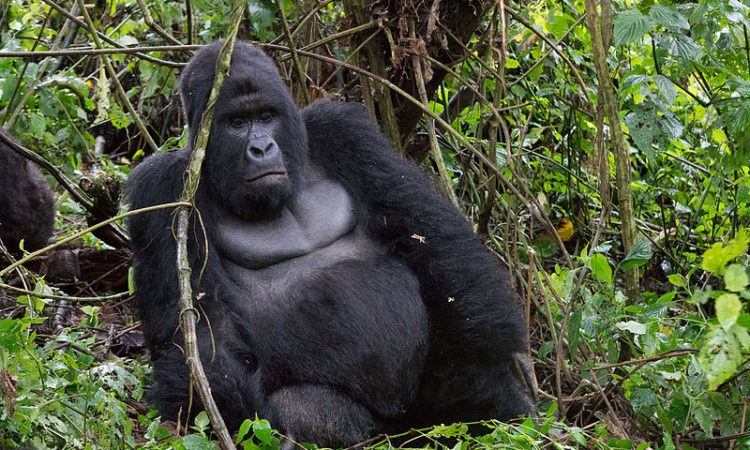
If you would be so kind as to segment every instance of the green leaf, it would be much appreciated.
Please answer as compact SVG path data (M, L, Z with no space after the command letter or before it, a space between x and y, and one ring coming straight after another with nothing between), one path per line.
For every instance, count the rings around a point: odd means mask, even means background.
M685 18L672 6L656 4L652 7L649 13L650 18L656 23L657 23L672 31L689 30L689 24Z
M733 259L745 253L750 242L750 237L742 230L738 235L736 239L734 239L726 246L719 242L714 244L709 249L704 252L701 267L707 271L718 274L722 274L726 265Z
M610 285L612 281L612 270L605 256L596 252L589 261L589 265L592 271L597 278L602 281Z
M635 267L639 267L647 263L651 258L653 253L649 242L643 239L637 241L631 251L620 263L618 267L623 270L628 270Z
M700 49L690 37L682 35L675 35L670 51L675 53L683 59L689 61L697 61L702 52Z
M704 432L708 433L712 433L714 426L715 420L719 418L719 416L714 410L703 405L698 405L694 412L697 421L700 426Z
M666 137L670 139L677 139L681 136L685 128L679 118L672 112L668 109L662 106L658 112L662 114L659 117L659 125Z
M639 75L635 74L637 75L632 75L628 76L624 79L622 84L623 88L634 87L641 85L650 81L650 76L646 75Z
M646 325L635 321L627 321L625 322L620 322L616 324L617 328L624 331L628 331L633 334L638 335L642 335L646 333L647 329Z
M715 307L718 321L725 330L729 330L729 328L737 322L742 306L738 296L735 294L725 293L716 300Z
M745 268L740 264L732 264L726 268L724 278L726 289L731 291L738 292L742 291L750 282Z
M511 58L507 58L505 62L506 62L506 68L510 69L517 68L521 65L520 64L517 60Z
M647 16L645 16L638 11L635 10L631 11L624 11L618 14L614 21L614 33L615 45L620 46L639 39L649 32L653 26L652 20Z
M670 283L677 287L685 287L687 283L686 279L683 275L679 274L672 274L668 276L668 279Z
M121 35L116 41L126 47L131 46L136 46L140 43L136 37L129 35Z
M195 427L199 430L206 430L210 424L210 421L206 412L205 411L201 411L195 418L194 423L195 421Z
M46 129L47 123L45 117L37 113L33 112L30 115L29 132L35 136L39 136L43 135Z
M750 347L750 339L747 329L734 325L728 331L722 327L713 327L710 332L708 338L701 348L698 361L705 373L710 389L715 389L734 374L741 366L743 359L742 352L744 347Z
M236 441L235 442L236 445L240 443L243 438L247 435L251 428L253 424L253 421L249 419L245 419L247 420L244 420L239 429Z
M540 360L544 358L551 352L554 347L554 342L550 341L547 341L541 345L538 350L538 359L541 359Z
M658 405L660 401L657 395L650 389L643 387L639 387L634 389L631 395L630 400L633 407L636 412L639 412L641 409Z
M571 360L575 360L575 355L577 350L580 334L580 329L582 318L583 308L578 308L571 314L569 322L567 331L569 344L568 344L570 356Z
M207 438L199 434L191 434L184 437L182 441L185 449L188 450L212 450L216 448L214 444Z
M0 347L10 353L15 353L21 346L18 334L23 329L21 320L19 319L6 318L0 322Z
M656 86L661 94L664 98L668 105L673 106L677 95L676 87L675 86L670 79L662 75L655 75L653 81Z
M269 422L264 419L262 420L256 420L253 426L253 435L257 438L262 442L266 444L270 444L271 442L273 430L272 429Z
M587 441L582 429L578 427L571 427L569 430L572 436L579 445L583 448L587 447Z

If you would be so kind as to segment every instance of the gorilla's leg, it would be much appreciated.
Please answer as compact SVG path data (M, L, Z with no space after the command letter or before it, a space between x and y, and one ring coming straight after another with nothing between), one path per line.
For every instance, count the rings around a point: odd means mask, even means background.
M345 447L364 441L368 433L373 427L373 418L366 408L351 398L338 392L333 388L321 385L295 385L281 388L273 393L268 399L267 408L265 415L274 427L296 442L313 442L319 445L334 447Z

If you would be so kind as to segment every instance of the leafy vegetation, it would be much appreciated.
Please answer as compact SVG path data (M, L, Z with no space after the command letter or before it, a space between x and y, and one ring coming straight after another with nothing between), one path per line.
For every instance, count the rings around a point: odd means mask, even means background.
M367 446L496 446L504 448L744 448L750 446L750 89L750 0L700 0L690 3L657 0L600 2L598 13L609 76L615 88L617 113L628 145L632 193L615 188L614 134L604 110L584 0L540 0L525 4L475 1L486 13L472 30L450 29L448 22L430 21L430 7L449 9L447 2L390 2L374 23L362 22L346 2L281 1L300 57L308 95L366 102L404 154L421 162L456 199L491 248L508 263L520 295L528 303L542 417L536 422L444 425L368 442ZM8 0L0 4L0 121L23 144L53 164L63 178L84 188L88 179L126 180L131 165L148 153L178 148L185 139L176 86L180 66L196 45L224 37L229 25L230 2L150 0L111 0L86 6L106 49L119 44L130 49L98 54L86 23L69 20L82 15L72 1ZM1 271L0 298L0 447L71 448L212 448L211 431L205 413L186 429L163 421L142 403L150 369L128 299L127 284L103 284L83 268L74 282L53 281L33 260L19 269ZM305 99L275 1L249 1L239 38L266 43L301 105ZM57 242L88 227L86 208L63 185L49 176L58 197ZM248 418L235 441L245 448L276 448L282 438L261 418ZM630 249L620 236L626 219L619 205L632 194L638 237ZM100 234L87 233L67 248L115 252L121 250ZM398 115L408 102L395 86L451 126L447 128L426 114L411 123ZM626 289L625 273L637 270L638 293ZM413 80L424 78L427 99L416 93ZM120 257L109 269L123 271L128 257ZM408 36L411 19L420 25L415 39ZM356 69L360 66L374 75L363 81ZM437 148L425 136L435 126ZM421 68L412 67L413 54L422 60ZM105 67L105 58L113 65L115 77ZM373 57L390 68L380 71ZM84 189L93 203L96 192Z

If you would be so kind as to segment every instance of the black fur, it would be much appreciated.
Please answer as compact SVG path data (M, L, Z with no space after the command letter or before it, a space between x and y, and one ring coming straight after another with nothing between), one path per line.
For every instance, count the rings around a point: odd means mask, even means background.
M373 432L390 432L437 423L493 418L508 419L535 411L532 398L514 368L513 354L526 352L526 329L523 314L496 262L458 210L432 189L420 171L394 154L384 136L372 123L361 105L317 102L298 113L271 60L248 44L236 43L230 75L222 87L196 202L206 227L208 250L206 270L200 273L205 255L203 233L194 217L188 246L195 292L199 292L202 317L198 328L201 356L214 395L231 429L257 413L292 438L333 446L354 444ZM153 400L170 419L187 406L188 383L178 336L178 287L171 211L164 210L133 216L129 224L135 259L136 300L154 364ZM291 261L257 270L236 263L235 251L248 244L273 252L277 244L249 244L238 238L227 245L219 240L230 216L240 218L242 234L279 217L288 206L307 201L299 195L305 174L319 173L349 194L353 209L330 213L354 224L353 230L335 242L354 242L354 256L338 250L327 256L322 248L305 255L310 264ZM236 147L243 142L224 130L247 93L257 102L271 105L280 125L273 129L289 178L269 188L241 182ZM180 196L191 146L176 152L151 156L133 171L128 187L133 209L174 201ZM219 43L200 51L189 64L181 80L182 95L192 138L209 95ZM272 241L287 242L290 229L280 230ZM274 267L290 268L290 276L274 272ZM310 230L317 224L299 220Z
M20 241L24 239L24 249L30 251L44 247L52 234L56 207L53 195L49 185L35 166L0 140L0 238L7 249L12 253L18 254Z

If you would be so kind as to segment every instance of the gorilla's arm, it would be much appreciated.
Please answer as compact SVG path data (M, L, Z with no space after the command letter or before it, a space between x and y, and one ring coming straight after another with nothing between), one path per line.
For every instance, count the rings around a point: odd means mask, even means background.
M526 356L526 326L524 314L503 271L498 268L496 259L474 233L472 227L450 201L433 190L426 178L415 166L395 155L383 134L374 126L361 105L319 102L303 110L309 139L311 161L326 170L331 178L342 182L354 197L359 221L371 235L384 244L417 275L431 321L431 346L414 415L414 422L424 424L492 418L507 420L522 414L534 414L536 394L532 368Z
M417 274L428 305L432 311L440 311L437 317L452 322L450 327L439 327L440 332L459 337L469 351L506 353L525 350L526 330L522 311L497 265L496 260L474 233L470 224L450 202L431 188L426 178L416 167L395 155L384 136L371 121L361 105L324 102L317 102L302 111L309 137L311 161L324 161L323 166L332 178L340 180L355 197L355 204L365 206L358 213L360 220L369 220L365 225L378 240L392 245L391 250Z
M143 320L144 332L151 342L164 342L169 340L177 327L178 315L177 301L179 297L176 267L176 243L172 231L172 220L174 209L167 208L132 216L128 222L134 259L135 282L138 290L136 301ZM183 190L183 175L187 166L189 154L185 149L177 152L166 153L149 157L132 172L126 186L132 205L132 210L177 201Z

